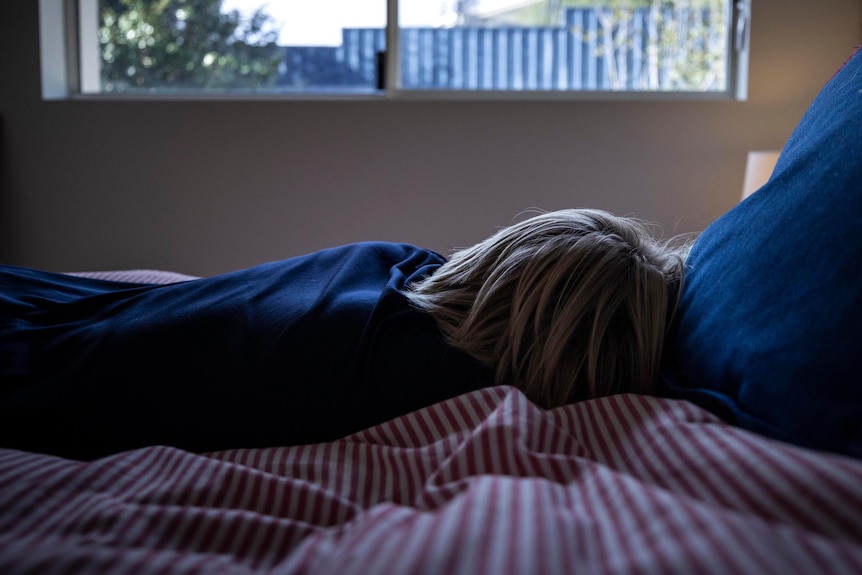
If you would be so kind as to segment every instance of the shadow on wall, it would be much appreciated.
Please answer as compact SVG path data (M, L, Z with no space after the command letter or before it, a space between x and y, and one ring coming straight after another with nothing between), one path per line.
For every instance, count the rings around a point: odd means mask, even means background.
M11 200L9 176L9 162L7 156L5 132L5 122L3 116L0 114L0 262L4 261L9 255L14 252L13 246L10 245L13 240L14 236L11 229L13 225L11 218L13 210L10 204Z

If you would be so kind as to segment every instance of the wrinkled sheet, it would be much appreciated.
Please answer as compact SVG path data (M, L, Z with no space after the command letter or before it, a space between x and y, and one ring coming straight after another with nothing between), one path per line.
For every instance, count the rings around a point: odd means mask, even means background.
M13 450L0 450L0 573L68 573L396 573L862 573L862 462L790 446L726 425L707 412L684 401L624 394L546 411L540 410L514 388L496 387L465 394L328 444L196 454L157 445L85 463Z

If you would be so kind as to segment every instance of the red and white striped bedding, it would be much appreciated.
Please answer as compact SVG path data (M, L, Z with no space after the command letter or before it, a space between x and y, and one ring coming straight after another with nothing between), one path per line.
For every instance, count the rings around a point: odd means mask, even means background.
M156 269L135 269L133 270L117 270L82 272L68 272L69 275L112 281L132 283L170 284L188 280L199 279L198 277L180 273Z
M622 394L543 412L513 388L499 387L464 395L332 443L296 447L229 451L202 456L164 447L150 447L87 463L0 449L0 573L326 573L347 574L466 573L862 573L862 462L778 443L726 425L707 412L681 401Z

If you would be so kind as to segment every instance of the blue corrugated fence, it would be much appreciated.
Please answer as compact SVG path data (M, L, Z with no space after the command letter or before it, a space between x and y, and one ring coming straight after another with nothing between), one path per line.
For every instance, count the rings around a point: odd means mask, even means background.
M693 55L690 50L708 51L718 40L714 35L725 33L721 28L709 28L710 13L706 10L668 11L637 9L627 18L615 20L613 29L606 29L599 9L574 7L565 12L565 25L558 27L493 27L401 28L401 86L406 89L505 90L625 90L670 89L675 65ZM279 83L284 86L377 86L378 54L386 49L385 29L344 29L342 46L332 48L287 47L284 69ZM663 24L673 19L674 29ZM693 29L701 36L690 35Z

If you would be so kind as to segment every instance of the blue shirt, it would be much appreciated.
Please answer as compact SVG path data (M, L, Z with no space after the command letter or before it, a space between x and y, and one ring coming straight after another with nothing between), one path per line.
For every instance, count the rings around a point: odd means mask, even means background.
M493 383L491 371L445 342L432 317L412 307L402 292L406 285L435 271L445 260L434 252L403 244L371 242L343 246L208 278L168 285L134 284L97 280L0 265L0 445L85 459L146 445L163 444L194 451L297 444L332 440L408 412Z

